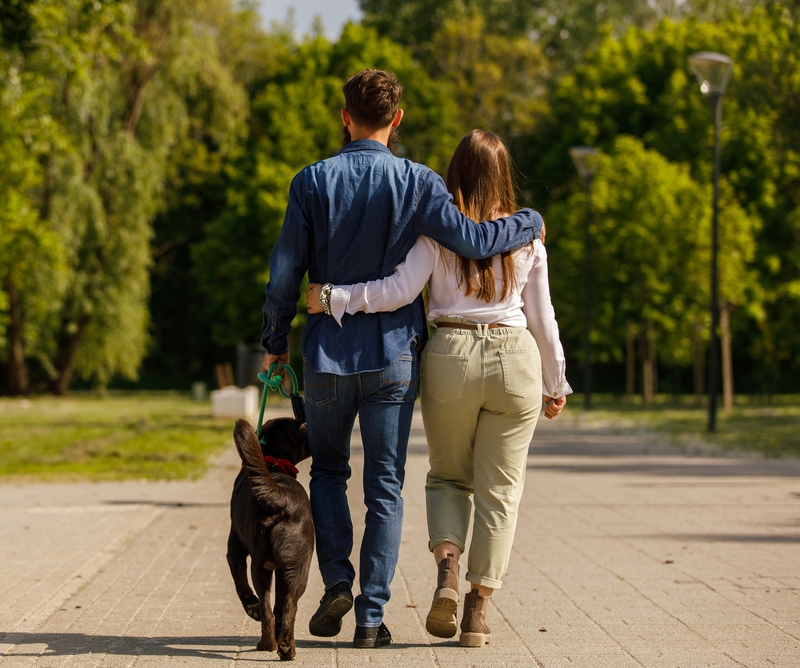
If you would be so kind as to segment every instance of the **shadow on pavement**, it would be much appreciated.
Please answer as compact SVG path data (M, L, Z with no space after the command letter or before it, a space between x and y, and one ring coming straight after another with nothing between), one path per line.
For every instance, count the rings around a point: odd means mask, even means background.
M50 656L107 655L116 656L160 656L206 658L230 660L241 654L254 654L265 659L277 656L277 652L265 652L254 649L259 636L210 636L198 637L160 636L148 637L126 636L90 635L75 633L34 633L25 635L24 639L6 657L11 658ZM351 640L327 641L302 640L296 640L298 655L305 649L352 648ZM397 649L415 647L423 644L392 643L390 647ZM0 631L0 641L9 634Z
M193 507L226 507L230 504L227 502L193 502L171 501L143 500L109 500L102 502L106 505L125 506L129 505L138 506L148 506L177 508L184 507L188 508Z
M682 542L733 542L775 544L800 543L800 534L786 535L728 534L661 534L657 536L640 535L636 536L626 536L626 538L633 538L640 539L655 538L659 540L672 540Z
M654 456L649 462L647 456L639 455L639 461L629 462L584 462L569 463L538 461L534 460L527 467L531 470L546 470L573 473L617 474L631 474L659 476L689 477L689 476L710 478L717 477L797 477L799 473L797 464L782 466L778 463L746 459L742 460L697 461L690 457L673 457L667 462L663 456ZM566 458L571 454L564 451L561 456ZM676 480L675 486L683 484Z

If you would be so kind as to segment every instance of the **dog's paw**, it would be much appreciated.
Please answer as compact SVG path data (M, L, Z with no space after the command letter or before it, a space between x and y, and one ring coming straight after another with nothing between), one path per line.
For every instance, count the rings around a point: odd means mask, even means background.
M278 653L281 660L294 660L296 655L296 651L294 643L290 643L283 641L278 647Z
M257 645L256 649L260 651L267 651L271 652L277 650L277 644L274 638L262 638Z
M261 607L260 603L256 600L255 602L246 604L244 607L246 612L250 617L256 621L261 621Z

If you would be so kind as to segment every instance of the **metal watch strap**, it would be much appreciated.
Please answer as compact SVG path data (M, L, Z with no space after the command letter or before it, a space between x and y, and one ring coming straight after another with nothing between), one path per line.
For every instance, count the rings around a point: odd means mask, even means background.
M330 297L333 284L329 283L325 283L322 287L320 292L319 301L326 315L332 315L330 304Z

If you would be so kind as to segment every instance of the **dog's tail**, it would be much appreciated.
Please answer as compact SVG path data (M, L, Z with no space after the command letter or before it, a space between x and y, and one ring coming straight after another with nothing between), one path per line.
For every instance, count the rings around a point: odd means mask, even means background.
M269 507L279 502L280 490L265 463L263 453L255 431L248 421L239 418L236 423L234 430L234 439L236 447L247 473L254 495L258 501Z

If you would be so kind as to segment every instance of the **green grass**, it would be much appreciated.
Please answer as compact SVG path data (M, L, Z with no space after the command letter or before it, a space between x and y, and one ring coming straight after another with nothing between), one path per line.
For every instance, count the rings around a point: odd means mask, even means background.
M233 419L212 419L209 402L195 402L186 394L174 392L130 392L105 395L78 394L65 398L42 397L26 399L0 399L0 478L27 477L46 480L71 479L112 480L136 478L160 479L199 478L206 470L209 455L232 442Z
M725 450L755 452L767 457L800 457L800 395L774 395L770 401L757 396L736 396L732 412L727 413L720 408L717 413L717 430L712 434L707 431L708 417L707 405L697 406L693 397L659 396L654 404L644 405L640 400L626 401L623 396L593 395L591 411L583 411L583 395L571 396L567 408L572 414L572 418L583 425L605 427L618 432L634 430L668 436L673 444L684 449L705 449L709 446Z
M232 419L212 419L209 402L193 402L187 394L172 392L130 392L105 395L78 394L65 398L0 399L0 478L56 480L176 479L201 477L206 470L208 456L231 443ZM593 395L593 408L588 413L582 409L582 395L571 396L563 418L587 427L597 427L619 432L633 431L664 436L683 450L698 451L708 447L756 452L769 457L800 457L800 395L777 395L769 402L739 395L731 415L719 410L717 433L707 434L707 408L695 406L693 398L660 396L655 404L648 406L613 395Z

